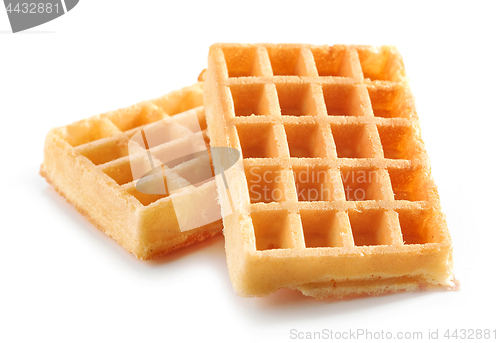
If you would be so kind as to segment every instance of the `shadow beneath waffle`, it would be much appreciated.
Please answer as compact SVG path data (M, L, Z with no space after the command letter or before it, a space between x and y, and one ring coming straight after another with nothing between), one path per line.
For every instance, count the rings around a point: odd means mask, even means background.
M332 330L337 318L345 324L350 321L358 326L361 324L357 320L361 315L375 318L379 317L380 313L398 315L413 311L424 304L438 293L450 293L444 289L438 287L425 290L407 293L405 292L391 293L375 296L360 296L329 300L317 300L311 297L304 296L301 292L287 289L281 289L268 297L255 299L242 299L238 301L248 320L256 325L267 326L277 322L290 323L290 330L295 328L294 323L303 323L303 319L313 320L317 318L330 318L332 322Z
M222 233L219 233L212 237L196 243L187 247L182 248L169 253L162 257L155 259L142 261L153 267L156 266L161 266L186 257L191 256L198 252L202 252L208 256L222 256L225 262L224 239Z
M91 223L70 204L39 176L32 181L47 200L55 204L68 222L72 222L92 241L90 254L96 253L110 257L116 262L123 265L137 275L147 279L166 280L185 268L196 268L193 264L205 267L209 266L221 281L220 285L221 296L226 298L246 321L255 325L272 326L277 322L290 323L290 329L305 319L328 318L332 320L332 327L335 323L337 318L344 323L350 319L353 323L358 323L356 318L362 313L367 314L375 318L382 313L394 312L393 315L400 315L406 311L414 311L416 307L421 307L429 303L429 298L448 291L437 289L429 289L425 291L410 293L400 293L366 297L349 298L338 300L318 300L305 296L300 292L286 289L282 289L271 295L263 298L240 298L233 290L228 276L225 258L224 241L222 234L218 234L213 237L185 248L180 249L158 259L145 261L139 260L133 255L127 252L115 241L97 228Z

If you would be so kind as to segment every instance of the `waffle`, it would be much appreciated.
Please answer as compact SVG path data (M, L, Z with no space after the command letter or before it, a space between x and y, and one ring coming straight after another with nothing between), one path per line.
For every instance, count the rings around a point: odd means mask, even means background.
M194 204L206 199L206 193L212 190L216 194L214 180L195 188L186 177L199 161L195 159L164 169L159 156L178 156L179 147L188 143L191 136L195 136L206 151L205 142L200 129L205 131L206 125L202 103L202 83L198 83L153 100L139 103L130 107L91 117L69 125L53 129L48 134L45 142L44 160L39 173L81 213L98 228L114 239L125 249L141 259L153 259L171 251L197 242L221 232L222 224L220 219L196 228L182 229L182 224L177 220L176 211L193 212ZM170 138L151 143L144 148L143 134L154 129L156 124L163 124L169 122ZM160 169L148 167L149 157L153 158L154 167L160 166ZM155 169L161 172L142 177L145 173ZM195 125L186 124L195 115ZM143 189L139 189L139 181Z
M228 171L229 186L235 191L233 213L223 219L228 269L234 289L240 296L266 296L282 288L296 289L316 298L330 298L422 289L430 285L453 288L452 245L435 184L431 176L429 160L420 135L419 122L401 56L394 47L346 46L318 46L299 44L215 44L210 49L203 96L211 145L238 148L242 153L242 168Z

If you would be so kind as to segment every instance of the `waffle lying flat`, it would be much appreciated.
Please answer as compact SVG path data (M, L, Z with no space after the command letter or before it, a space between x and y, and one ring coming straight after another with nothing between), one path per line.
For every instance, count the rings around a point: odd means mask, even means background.
M401 57L395 48L359 46L317 46L298 44L216 44L210 49L208 70L204 87L204 100L211 145L241 149L244 168L227 171L230 186L237 194L233 201L237 210L223 219L227 261L231 280L237 293L243 296L265 296L281 288L300 289L304 294L319 298L416 290L433 284L453 288L452 245L436 188L430 173L430 165L419 131L419 123Z
M144 191L136 187L139 179L144 181L141 185L151 188L156 175L143 179L141 175L148 171L148 162L161 167L161 162L155 156L177 153L185 135L194 135L185 124L188 114L199 119L198 130L204 130L206 125L202 105L202 83L198 83L153 100L142 102L130 107L96 116L62 127L51 130L47 135L44 151L44 159L40 173L62 195L95 225L140 259L151 259L217 234L223 229L221 219L191 230L181 230L172 204L173 198L177 199L178 210L193 211L178 207L199 202L200 190L216 185L207 184L200 188L182 187L189 184L182 177L193 162L177 166L170 170L160 169L160 185L164 186L163 190ZM163 141L151 142L145 147L131 139L145 134L145 128L161 121L167 121L175 124L169 127L171 139L162 134ZM171 195L168 188L177 182L176 193ZM144 166L142 173L136 173L140 166ZM130 151L132 147L136 147L134 154ZM205 143L201 137L203 148Z

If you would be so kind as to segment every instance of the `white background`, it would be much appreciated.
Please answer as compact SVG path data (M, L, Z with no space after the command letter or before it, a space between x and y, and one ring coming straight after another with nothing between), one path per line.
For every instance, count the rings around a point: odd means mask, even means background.
M2 211L0 225L0 342L96 342L261 341L291 341L290 331L349 330L368 329L374 332L422 331L427 338L429 329L443 335L446 329L496 329L500 339L498 319L499 166L499 98L500 62L498 6L492 2L459 3L403 2L362 3L317 1L291 2L254 1L241 5L234 1L224 2L83 0L67 15L20 34L11 34L6 12L0 7L0 82ZM454 243L456 276L461 282L460 292L431 291L333 302L317 301L286 289L266 298L240 298L233 292L227 273L222 235L154 262L139 261L83 218L38 175L45 135L51 128L151 98L193 83L205 65L209 46L216 42L300 42L318 44L394 44L402 53L416 99L423 133Z

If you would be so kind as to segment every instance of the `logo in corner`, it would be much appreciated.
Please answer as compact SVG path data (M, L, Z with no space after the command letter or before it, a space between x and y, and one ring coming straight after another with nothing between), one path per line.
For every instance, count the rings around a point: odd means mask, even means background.
M79 0L4 0L4 3L8 16L13 33L26 30L40 25L64 15L76 6Z

